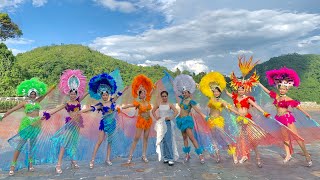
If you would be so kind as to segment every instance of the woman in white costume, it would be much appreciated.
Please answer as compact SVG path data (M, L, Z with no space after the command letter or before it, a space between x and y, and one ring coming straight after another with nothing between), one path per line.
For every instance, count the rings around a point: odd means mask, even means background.
M177 149L176 141L175 140L174 125L173 121L178 114L178 112L174 105L168 102L168 93L167 91L163 91L160 93L162 101L158 104L156 104L152 111L153 116L154 116L157 121L155 125L155 129L157 133L157 148L156 150L158 154L159 162L162 158L162 153L163 151L163 162L168 164L170 166L174 165L174 161L176 161L179 157ZM155 113L157 109L159 109L159 113ZM160 146L162 141L162 152Z

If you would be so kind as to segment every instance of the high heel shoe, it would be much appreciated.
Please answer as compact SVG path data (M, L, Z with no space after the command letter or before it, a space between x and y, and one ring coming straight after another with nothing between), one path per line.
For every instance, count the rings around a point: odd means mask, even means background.
M199 155L200 163L203 164L205 163L205 160L202 154Z
M29 163L28 171L33 172L35 171L35 169L32 164L33 163Z
M308 155L308 159L310 160L307 160L307 167L311 167L312 165L312 160L310 155Z
M307 167L311 167L312 165L312 160L311 160L307 162Z
M129 155L129 157L127 161L127 165L128 164L132 163L132 155Z
M10 166L9 176L13 176L14 174L15 166L13 165Z
M221 160L221 159L219 151L216 151L216 156L217 156L216 161L218 164Z
M284 164L288 163L292 158L291 154L288 158L287 156L283 161Z
M236 155L234 153L233 156L233 160L234 164L238 164L238 160Z
M112 166L112 162L109 160L105 161L105 162L108 166Z
M247 156L243 156L239 162L241 164L242 164L249 159L248 158Z
M257 163L256 161L258 167L261 168L262 168L261 158L260 160L260 158L256 158Z
M89 168L92 169L94 168L94 160L91 160L89 164Z
M79 166L76 161L71 161L71 167L74 169L79 169Z
M236 159L233 160L234 164L238 164L238 160Z
M148 163L149 162L145 155L142 155L142 161L145 161L143 162Z
M55 168L57 174L62 174L62 172L61 165L59 164L57 164Z
M188 152L185 157L184 162L188 162L190 158L190 154Z

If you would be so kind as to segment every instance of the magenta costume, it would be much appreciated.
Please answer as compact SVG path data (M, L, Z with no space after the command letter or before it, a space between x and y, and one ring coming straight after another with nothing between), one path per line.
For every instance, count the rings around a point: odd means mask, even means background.
M272 99L274 99L274 101L273 103L276 107L288 109L289 107L290 106L294 108L301 104L299 103L301 102L294 100L290 100L288 101L284 100L278 101L276 97L277 97L277 95L274 91L270 91L270 93L269 94ZM291 112L289 111L285 114L280 116L278 115L275 116L275 119L286 126L288 126L288 124L291 124L295 122L295 118Z

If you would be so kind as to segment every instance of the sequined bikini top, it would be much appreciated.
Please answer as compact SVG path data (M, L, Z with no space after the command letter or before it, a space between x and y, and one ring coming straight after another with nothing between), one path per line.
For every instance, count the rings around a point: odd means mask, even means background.
M183 103L184 99L185 100L183 96L179 96L179 98L181 98L180 104L180 108L181 108L189 112L191 111L192 106L197 105L197 102L193 100L190 100L188 104Z
M286 99L282 100L277 100L277 95L274 91L270 91L270 93L269 94L272 99L274 99L274 100L273 104L277 107L284 108L288 108L289 106L293 107L297 107L299 104L300 106L300 102L296 100L284 100Z
M25 104L25 108L24 110L26 114L27 112L27 114L32 112L35 111L39 111L41 109L41 105L37 102L30 102L32 101L28 102L29 103Z
M66 103L65 110L66 108L67 112L77 112L81 110L81 105L79 101L77 101L78 103L76 105L72 104Z
M223 105L221 101L216 101L212 99L210 99L208 103L208 106L209 108L219 110L221 112L223 109Z
M94 106L99 106L101 107L97 109L99 113L101 110L102 114L102 115L109 114L115 111L116 104L115 103L111 101L112 102L110 106L104 106L102 102L100 102Z
M134 101L133 104L135 107L139 109L139 113L143 113L151 110L152 108L150 103L148 102L147 106L145 106L141 103L137 101Z
M238 94L233 93L232 96L233 101L235 106L238 108L240 108L240 107L249 109L250 105L249 100L250 99L253 101L255 101L254 97L250 96L248 96L239 101L237 98L238 98Z

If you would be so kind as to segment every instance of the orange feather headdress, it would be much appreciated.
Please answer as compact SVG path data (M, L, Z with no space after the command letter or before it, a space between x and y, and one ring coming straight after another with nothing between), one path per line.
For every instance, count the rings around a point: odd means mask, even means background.
M246 90L244 91L251 91L251 88L256 85L259 81L259 75L257 75L256 71L251 75L249 79L244 79L247 74L251 71L258 62L252 63L253 59L253 56L250 57L248 61L247 59L246 61L245 56L239 56L238 59L238 65L242 74L243 79L238 79L235 74L236 73L232 72L230 77L231 79L231 87L235 88L233 89L239 89L237 88L242 87Z
M154 88L154 85L151 79L142 74L135 76L132 83L132 95L135 99L136 98L139 96L139 91L145 91L146 93L146 100L149 101L150 101L151 97L151 93L153 88Z

